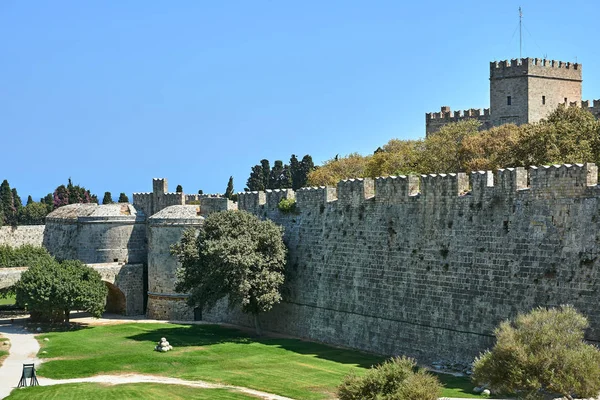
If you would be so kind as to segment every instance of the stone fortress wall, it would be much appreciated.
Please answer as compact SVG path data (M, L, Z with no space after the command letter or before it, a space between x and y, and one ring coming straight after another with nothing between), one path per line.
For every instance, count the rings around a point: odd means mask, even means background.
M296 192L290 190L239 194L239 208L273 220L285 227L285 241L290 248L283 302L261 317L265 329L333 344L385 354L410 354L423 361L443 358L460 361L469 361L493 342L492 332L499 322L535 307L571 304L590 318L591 328L586 332L589 340L600 341L600 311L597 306L600 296L600 188L597 184L597 167L592 164L507 169L466 174L445 174L342 181L334 188L303 188ZM247 316L229 310L222 304L210 312L203 312L206 320L253 325ZM281 198L296 198L297 214L280 213L277 204Z
M283 302L261 317L265 329L333 344L385 354L409 354L423 361L442 358L467 362L493 342L492 332L499 322L534 307L572 304L590 318L591 326L586 335L589 340L600 341L600 311L597 306L600 286L600 191L597 168L594 164L505 169L464 174L444 174L341 181L338 186L240 193L238 207L284 226L289 255ZM139 238L134 240L146 253L148 317L175 320L198 319L199 313L185 305L186 294L175 292L177 261L169 252L170 246L179 240L184 229L201 226L206 215L219 209L236 209L234 203L207 195L194 205L171 205L146 218ZM128 205L128 210L117 207L74 205L55 210L45 229L43 241L54 253L80 255L98 260L117 256L132 259L139 250L128 246L146 206L150 210L159 203L152 199L141 205ZM248 316L229 310L224 301L212 310L201 310L204 320L253 325ZM127 295L137 299L144 282L142 263L135 269L123 264L123 284L131 288ZM97 249L85 248L79 236L86 235L87 225L94 225L93 243L98 243ZM277 206L283 198L296 200L296 213L282 213ZM162 196L164 185L151 195ZM120 264L106 265L108 273Z

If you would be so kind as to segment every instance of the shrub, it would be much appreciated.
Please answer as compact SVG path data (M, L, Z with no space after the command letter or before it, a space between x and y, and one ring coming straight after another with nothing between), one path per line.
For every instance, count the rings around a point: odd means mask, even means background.
M100 317L104 309L107 290L98 272L78 261L68 260L61 263L53 260L47 264L33 266L23 273L20 280L15 286L17 304L24 306L31 314L31 319L56 322L69 321L69 314L71 310L82 310L90 313L96 317Z
M278 209L284 213L292 213L296 212L296 203L295 199L281 199L281 200L278 204Z
M372 368L362 377L351 374L347 376L338 388L338 395L340 400L435 400L440 396L442 387L437 378L421 369L415 370L417 364L413 359L405 357L394 357Z
M574 396L583 397L596 397L600 392L600 351L594 346L584 343L584 331L588 326L588 320L569 305L551 309L538 308L527 314L519 314L514 322L504 321L495 331L497 342L493 349L482 354L475 361L473 378L477 384L487 384L493 390L498 392L515 393L522 397L531 398L539 397L546 393L560 394L571 400Z
M0 268L23 267L41 266L53 261L54 259L45 248L29 245L25 245L15 248L5 245L0 245Z

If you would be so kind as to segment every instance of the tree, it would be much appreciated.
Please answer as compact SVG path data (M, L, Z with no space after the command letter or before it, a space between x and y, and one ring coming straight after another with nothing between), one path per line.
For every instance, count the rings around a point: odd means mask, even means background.
M267 187L267 189L280 189L291 188L292 186L290 170L288 166L283 164L282 160L276 160L272 169L271 170Z
M46 205L47 209L47 212L50 213L54 208L54 198L52 193L48 193L44 198L40 199L40 202Z
M46 204L39 202L28 202L26 206L21 208L19 215L19 223L25 225L37 225L44 224L45 218L48 213L48 209Z
M554 309L538 308L526 314L519 314L514 322L505 321L495 330L496 342L494 347L480 355L474 363L473 378L475 382L488 385L493 390L498 392L515 393L530 398L546 393L556 393L571 399L576 396L581 398L596 397L600 392L600 349L584 342L584 331L589 325L587 319L570 306L562 306Z
M198 192L199 195L202 195L203 194L203 190L201 189L199 189Z
M262 173L262 179L264 188L266 189L268 188L269 180L271 173L270 165L269 160L263 158L260 162Z
M112 198L112 196L111 192L108 192L108 191L104 193L104 198L103 196L102 204L113 204L114 202Z
M230 176L224 196L224 197L228 199L232 199L233 194L234 196L234 191L233 178L234 177Z
M436 377L428 373L423 369L417 369L415 360L405 357L394 357L370 369L362 376L357 376L352 373L346 377L338 389L338 396L340 400L392 400L396 399L417 400L436 400L441 396L442 386Z
M17 213L23 206L22 201L20 197L17 192L17 190L16 188L12 188L11 190L13 198L13 202L14 206L16 209Z
M28 205L34 202L34 201L31 195L29 195L27 199L27 205Z
M0 202L2 205L3 217L3 221L4 225L8 225L17 226L17 210L14 204L13 195L12 191L9 184L7 180L4 180L0 186Z
M71 178L69 178L67 186L61 185L56 188L52 195L52 210L65 205L81 203L98 203L98 199L96 195L91 194L90 191L78 185L73 185Z
M360 178L366 176L366 166L371 156L364 157L355 152L345 157L336 156L336 158L329 160L321 167L311 172L308 176L308 185L313 186L335 185L341 180L351 178Z
M83 310L90 313L95 317L100 317L103 311L107 293L107 289L98 272L76 260L68 260L61 263L55 261L49 262L44 265L33 266L23 273L19 282L15 285L17 304L24 306L31 314L33 320L48 320L56 322L69 322L69 315L71 310Z
M198 232L191 230L185 231L180 242L172 247L172 252L178 259L182 266L178 272L176 291L190 293L187 304L193 307L212 308L218 300L228 296L229 306L241 305L242 311L253 315L257 334L261 334L259 319L259 313L268 311L281 300L280 288L284 281L284 269L287 251L282 239L282 228L268 220L262 221L255 216L245 211L224 211L211 214L205 219L202 229Z
M183 190L182 185L177 185L176 189L176 193L183 193Z
M261 165L255 165L252 169L249 177L246 184L248 191L264 191L266 188L263 178L264 174L263 173L263 169Z
M121 192L119 196L118 201L120 203L128 203L129 201L128 196L123 192Z

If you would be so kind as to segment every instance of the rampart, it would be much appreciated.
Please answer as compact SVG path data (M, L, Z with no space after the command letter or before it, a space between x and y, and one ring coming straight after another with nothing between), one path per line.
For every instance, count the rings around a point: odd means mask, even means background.
M440 112L426 113L426 135L439 131L441 127L449 123L458 122L468 120L478 120L481 124L480 129L489 129L491 126L490 112L489 108L483 109L472 109L461 111L456 111L452 112L449 106L442 106Z
M261 318L264 329L384 354L410 354L422 361L442 358L459 361L469 361L493 342L492 332L499 322L535 307L572 304L589 318L591 326L585 335L590 341L600 342L600 311L597 306L600 295L600 251L596 248L600 237L600 189L597 185L598 170L594 164L502 169L496 172L482 171L466 175L462 173L342 181L336 187L304 188L295 193L291 191L240 193L239 207L285 226L284 240L290 248L283 302ZM203 315L206 320L253 324L247 316L229 311L222 305ZM279 212L277 204L282 197L296 198L296 214Z

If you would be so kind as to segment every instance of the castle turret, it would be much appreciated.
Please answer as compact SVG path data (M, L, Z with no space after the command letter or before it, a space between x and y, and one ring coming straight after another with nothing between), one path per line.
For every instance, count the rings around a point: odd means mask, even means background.
M496 126L508 123L522 124L537 122L555 110L560 103L568 105L572 102L581 103L582 87L582 68L581 64L534 58L524 58L490 63L490 108L492 125Z

